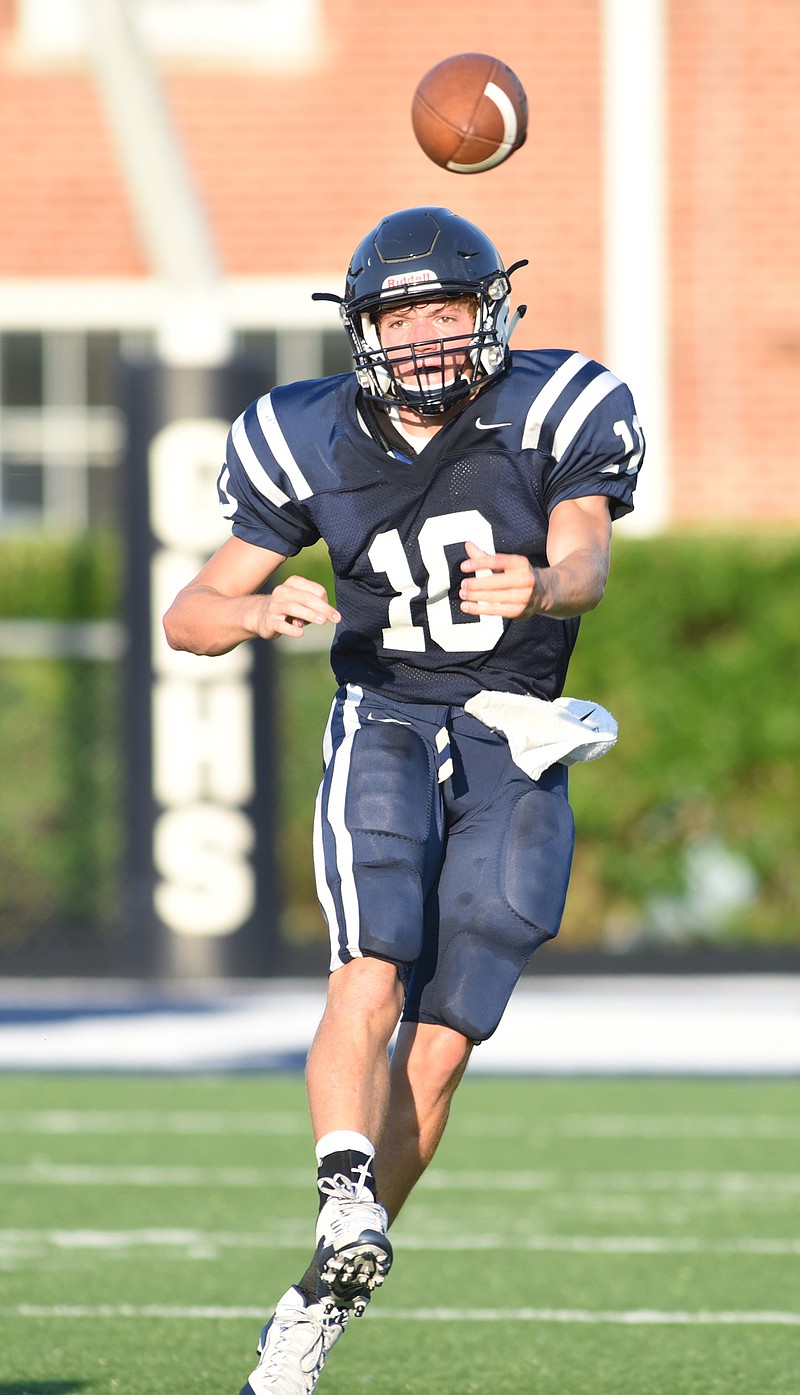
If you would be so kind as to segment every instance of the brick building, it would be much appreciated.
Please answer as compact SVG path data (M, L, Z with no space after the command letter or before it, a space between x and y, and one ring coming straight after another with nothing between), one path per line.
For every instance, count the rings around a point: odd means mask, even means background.
M128 0L152 51L200 199L208 214L237 335L282 377L343 368L348 358L334 308L309 301L312 288L339 289L352 247L385 212L412 203L444 203L484 226L509 262L526 255L531 262L514 280L515 299L530 306L514 340L519 347L563 345L603 358L638 390L635 334L625 364L614 358L608 281L609 227L652 238L644 189L654 170L631 163L609 184L609 98L636 134L651 72L641 68L635 42L609 55L609 30L650 10L662 26L663 123L663 183L663 359L652 480L663 476L654 525L794 528L800 519L800 475L795 462L800 423L800 7L795 0L470 0L436 6L417 0L392 8L340 0ZM121 435L112 371L117 354L151 344L164 300L129 199L85 37L89 0L0 0L0 528L47 520L79 528L110 515ZM527 89L531 111L528 143L506 166L472 178L449 174L428 162L413 142L408 111L417 77L448 53L470 49L496 53L517 70ZM632 306L645 334L652 329L652 304Z

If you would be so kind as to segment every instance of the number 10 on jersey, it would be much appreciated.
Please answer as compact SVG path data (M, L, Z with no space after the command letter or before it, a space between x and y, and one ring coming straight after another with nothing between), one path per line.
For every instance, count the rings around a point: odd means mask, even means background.
M503 636L504 622L501 616L464 617L459 621L454 620L451 605L451 589L453 582L446 551L447 547L473 542L488 554L495 550L491 524L477 509L429 517L421 528L418 540L419 553L427 576L426 601L427 629L432 642L446 652L481 652L491 650ZM425 629L412 619L412 601L423 593L414 580L406 551L398 530L392 529L376 536L367 554L375 572L386 575L395 594L388 607L388 624L382 631L384 649L397 652L424 652L427 646Z

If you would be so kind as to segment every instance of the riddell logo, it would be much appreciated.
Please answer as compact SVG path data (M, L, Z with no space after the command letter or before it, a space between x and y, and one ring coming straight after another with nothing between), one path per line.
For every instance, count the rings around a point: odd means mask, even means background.
M398 275L390 276L383 281L382 291L391 291L405 288L418 284L436 282L438 279L434 272L428 269L422 269L415 271L409 272Z

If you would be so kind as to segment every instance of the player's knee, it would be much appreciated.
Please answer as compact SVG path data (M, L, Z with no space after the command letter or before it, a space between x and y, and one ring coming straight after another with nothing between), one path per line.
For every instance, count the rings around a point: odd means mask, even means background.
M393 1030L402 1007L404 989L396 968L393 964L370 956L365 956L351 961L335 970L329 979L326 1012L351 1024L356 1021L376 1024L386 1023L389 1035Z
M445 1025L420 1024L418 1032L419 1050L411 1055L408 1066L409 1078L420 1080L420 1085L432 1099L447 1098L453 1093L465 1070L472 1047L472 1041L459 1031Z
M404 1130L420 1140L426 1163L432 1156L449 1113L450 1103L468 1065L472 1044L463 1035L444 1025L418 1022L406 1022L401 1026L392 1058L392 1109L396 1120L402 1119Z

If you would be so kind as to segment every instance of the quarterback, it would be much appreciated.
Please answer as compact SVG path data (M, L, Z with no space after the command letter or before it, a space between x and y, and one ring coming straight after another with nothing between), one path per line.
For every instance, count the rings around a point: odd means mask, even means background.
M387 1230L436 1151L472 1049L495 1031L517 981L539 945L558 933L574 847L566 767L613 742L610 715L562 694L581 616L600 603L608 577L612 521L630 511L645 444L628 387L599 363L569 350L511 351L510 274L486 234L443 207L422 207L386 216L357 246L339 304L356 371L275 388L248 407L232 427L218 488L233 535L176 597L164 621L173 648L214 656L250 639L302 638L307 625L334 626L331 660L337 686L323 743L324 771L315 808L314 856L319 898L330 932L331 965L326 1006L307 1061L307 1087L318 1169L315 1250L308 1269L279 1301L259 1340L259 1360L241 1395L309 1395L348 1322L361 1315L393 1264ZM316 582L295 575L263 590L283 561L321 538L327 544L337 585L334 599Z

